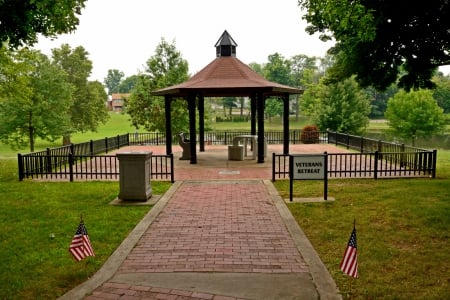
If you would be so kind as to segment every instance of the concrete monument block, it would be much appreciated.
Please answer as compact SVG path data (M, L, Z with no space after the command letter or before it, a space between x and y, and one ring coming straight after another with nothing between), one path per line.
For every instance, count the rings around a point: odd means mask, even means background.
M124 201L147 201L152 195L152 191L150 179L151 167L151 160L152 152L148 151L143 152L128 152L116 153L119 161L120 177L120 190L118 198Z

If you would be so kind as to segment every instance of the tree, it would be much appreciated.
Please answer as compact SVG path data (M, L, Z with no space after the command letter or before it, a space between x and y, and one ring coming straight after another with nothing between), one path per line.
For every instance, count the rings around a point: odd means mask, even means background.
M444 76L442 75L444 74L440 73L438 75L433 78L433 80L436 84L436 88L434 91L433 96L434 98L437 102L440 107L444 109L444 113L450 113L450 76Z
M337 41L335 45L330 51L336 56L336 63L330 70L329 78L330 82L338 82L355 74L357 80L362 87L373 86L378 89L383 90L397 81L399 75L398 86L406 89L429 88L433 86L431 79L437 67L450 64L450 37L449 33L450 7L448 0L414 1L405 0L389 1L361 0L351 1L329 0L299 0L299 4L306 12L303 18L310 24L306 30L309 34L320 33L321 40L329 40L333 38Z
M268 56L268 63L265 64L263 68L263 73L265 78L270 81L279 83L281 84L290 85L291 81L291 62L278 53L275 53ZM276 98L271 98L266 100L265 105L265 112L268 116L270 122L272 117L277 115L282 116L283 112L283 103L280 99Z
M81 10L84 6L85 0L66 0L62 1L44 0L37 1L33 0L24 0L20 1L14 0L4 0L0 2L0 49L5 41L10 47L15 48L25 45L33 45L37 40L39 33L47 37L55 37L59 34L71 32L75 29L79 22L77 15L81 15Z
M393 131L398 137L411 140L413 146L417 137L428 137L433 134L438 133L442 130L445 125L445 119L442 108L439 107L433 97L432 91L420 89L421 90L407 92L402 90L389 99L387 109L385 115L389 125Z
M0 139L14 148L19 148L28 145L33 153L36 137L38 137L44 140L53 141L64 133L69 123L70 117L68 112L72 101L71 94L71 86L67 81L65 72L55 64L50 61L48 57L37 51L32 51L25 48L14 54L15 64L21 65L21 72L16 74L24 85L21 87L24 91L18 93L13 95L9 94L0 104Z
M359 87L354 78L348 78L342 82L334 84L325 85L322 80L318 85L313 86L306 90L302 98L301 104L305 114L311 117L320 130L330 130L344 133L355 134L362 134L369 123L368 115L370 111L370 102L367 96Z
M131 93L131 92L136 85L139 80L139 75L133 75L131 76L126 78L122 81L120 83L118 87L117 88L117 92L120 93Z
M315 57L309 57L306 55L301 54L293 56L290 60L290 79L291 85L296 87L306 89L306 83L312 82L312 78L313 78L312 74L317 74L317 68L316 64L317 58ZM295 110L296 120L300 119L299 118L299 107L300 109L299 103L300 95L296 95L295 102Z
M104 79L104 83L108 89L108 94L110 95L114 93L118 93L118 87L119 87L123 77L124 77L124 73L116 69L109 69L107 75L108 76Z
M147 60L147 66L145 72L138 77L140 77L127 102L127 113L130 115L133 126L137 128L141 126L150 131L165 131L165 106L163 97L152 96L151 92L157 89L183 82L188 79L188 62L182 58L181 53L175 48L175 43L169 44L163 38L161 41L156 47L155 54ZM172 123L172 130L176 132L188 130L189 120L187 112L187 101L173 101L171 107L171 114L177 116Z
M88 58L88 53L83 47L79 46L73 49L68 45L64 44L58 49L52 49L53 59L67 74L67 80L74 87L72 96L73 102L70 108L70 114L71 120L66 132L63 136L63 145L70 144L70 138L71 134L78 132L95 131L100 124L106 122L109 116L105 104L107 99L107 95L105 91L101 92L98 84L87 82L92 69L92 63Z
M364 91L371 100L371 111L368 118L375 119L379 119L384 118L384 116L389 98L390 98L398 92L398 87L393 84L384 91L379 91L372 87L365 88Z
M232 109L235 107L237 107L236 102L236 98L234 97L224 97L222 100L222 102L224 110L224 114L226 117L226 109L227 107L229 112L228 114L231 119L232 117Z

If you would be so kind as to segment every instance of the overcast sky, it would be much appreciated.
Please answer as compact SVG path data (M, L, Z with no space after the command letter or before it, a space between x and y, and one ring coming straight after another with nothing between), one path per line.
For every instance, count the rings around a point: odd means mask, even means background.
M320 41L317 36L309 36L305 31L306 22L301 19L302 13L296 0L229 0L225 1L207 0L88 0L80 18L80 24L74 33L61 36L54 41L42 38L36 46L46 54L51 56L51 49L60 47L62 43L67 43L74 47L81 45L89 52L89 57L93 64L91 79L103 82L109 69L117 69L129 76L142 71L147 60L155 54L155 50L162 38L169 42L175 41L176 48L180 51L184 59L188 61L191 75L199 71L215 58L215 44L225 29L237 43L237 58L247 64L253 62L266 63L268 55L278 52L286 58L299 54L305 54L311 56L324 56L327 49L333 44Z
M325 43L319 40L317 35L310 36L305 32L306 22L302 20L302 12L298 6L298 0L229 0L225 1L211 0L88 0L80 18L80 24L74 33L61 36L55 40L41 38L36 47L51 56L51 48L58 48L64 43L68 43L74 48L81 45L89 52L89 57L93 64L91 79L103 82L109 69L117 69L125 73L125 77L137 74L143 70L147 60L155 54L156 47L163 38L170 43L175 42L176 47L189 64L189 71L192 75L199 71L215 58L214 45L225 29L237 43L237 58L247 64L252 62L265 63L269 54L279 53L286 58L299 54L323 57L332 43ZM446 74L450 71L450 67L443 69Z

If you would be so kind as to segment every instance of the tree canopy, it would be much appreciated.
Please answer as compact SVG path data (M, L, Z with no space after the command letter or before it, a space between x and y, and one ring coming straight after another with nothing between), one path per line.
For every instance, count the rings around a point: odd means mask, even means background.
M402 90L389 99L385 115L389 125L396 135L404 139L410 139L413 145L416 138L421 137L425 137L426 138L433 134L438 133L445 127L445 118L443 113L443 109L438 106L430 90L424 90L420 90L407 92Z
M38 34L41 34L47 37L55 37L59 34L71 32L75 29L79 22L77 15L81 15L81 10L84 6L85 0L62 0L58 1L50 0L42 0L38 1L32 0L2 0L0 3L0 48L6 43L13 48L17 48L24 45L32 45L37 42Z
M311 117L320 130L329 130L346 133L355 134L363 134L369 122L368 116L370 112L370 101L367 95L359 87L353 77L352 77L335 84L330 84L326 85L322 82L316 85L312 85L305 92L302 98L301 105L306 115Z
M187 61L183 59L181 53L177 50L174 42L170 44L162 38L161 41L157 46L154 55L148 59L145 72L139 77L126 104L126 111L130 115L133 126L137 128L141 126L150 131L165 131L165 105L163 97L152 96L151 92L157 89L183 82L188 79L188 65ZM173 132L186 131L189 124L187 110L187 101L182 101L174 101L171 107L171 113L177 117L173 119L172 126Z
M62 136L67 129L70 120L69 110L72 99L72 87L67 81L67 75L62 69L38 51L33 51L23 48L19 52L7 54L12 58L7 65L3 65L3 71L12 68L16 71L14 80L0 82L0 92L5 92L4 97L0 102L0 139L14 148L19 148L28 145L33 153L36 137L50 141ZM4 59L7 52L0 50L0 54Z
M337 82L354 74L361 86L366 87L372 85L376 88L382 90L397 82L398 86L407 89L429 88L434 86L431 79L438 66L450 64L450 6L448 0L413 1L407 0L386 1L374 0L358 0L352 1L330 0L299 0L299 5L307 12L303 17L309 24L306 30L310 34L319 33L322 40L336 39L336 45L329 51L335 55L336 61L329 74L329 81Z

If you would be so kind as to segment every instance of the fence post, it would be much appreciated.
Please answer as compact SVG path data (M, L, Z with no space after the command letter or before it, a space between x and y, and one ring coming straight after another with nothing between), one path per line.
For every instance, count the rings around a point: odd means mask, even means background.
M171 174L171 183L174 183L175 179L174 181L174 156L172 152L170 155Z
M378 176L378 157L379 152L377 151L375 151L374 166L374 177L375 181L378 177L377 174Z
M47 148L46 151L46 170L47 172L51 172L51 158L52 160L50 153L50 148Z
M72 152L70 152L69 155L69 171L70 175L69 173L70 182L73 182L74 178L73 170L74 160Z
M272 156L272 182L275 182L275 154L273 151Z
M24 177L25 177L24 174L23 158L21 154L19 152L18 155L18 165L19 173L18 171L19 175L19 181L23 181Z
M108 153L108 139L106 136L104 142L105 140L105 153Z
M120 147L120 135L117 135L116 140L117 138L117 149L121 148Z
M93 140L91 139L89 143L90 150L88 151L90 151L90 155L94 155L94 151Z
M335 132L335 144L337 147L338 143L338 134L339 133Z
M436 171L437 155L437 150L435 150L437 149L433 150L432 155L432 178L436 178Z
M347 132L346 137L347 137L346 141L346 145L347 149L349 149L350 143L350 136Z

